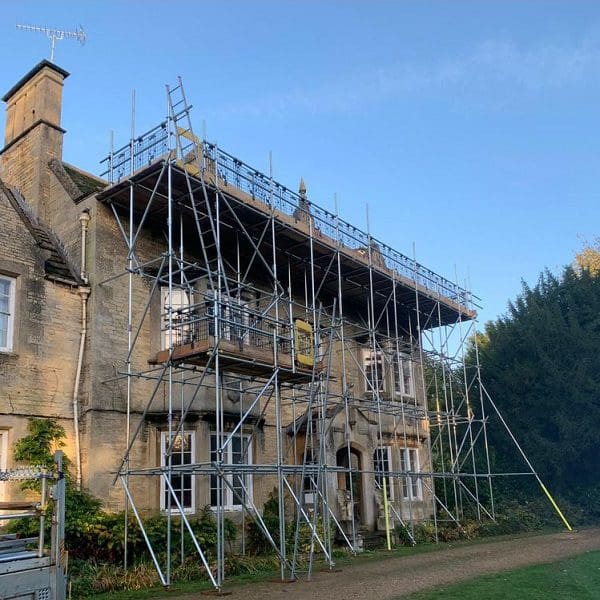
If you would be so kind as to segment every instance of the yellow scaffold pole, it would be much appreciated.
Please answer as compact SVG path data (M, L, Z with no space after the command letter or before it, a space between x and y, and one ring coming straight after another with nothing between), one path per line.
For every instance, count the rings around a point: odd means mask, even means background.
M387 550L390 551L391 549L391 538L390 534L388 504L387 491L386 478L384 475L383 480L383 497L385 518L386 538L387 546Z
M499 410L493 401L490 395L481 382L480 384L485 394L508 433L517 448L546 496L568 531L572 531L572 528L557 504L537 473L507 424Z

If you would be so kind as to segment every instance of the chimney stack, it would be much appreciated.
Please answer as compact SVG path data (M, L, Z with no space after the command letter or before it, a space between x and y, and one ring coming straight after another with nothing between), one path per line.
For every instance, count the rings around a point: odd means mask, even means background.
M63 81L70 74L47 60L43 60L28 73L1 98L6 104L5 146L0 152L0 177L6 183L18 188L29 204L43 220L50 221L50 215L45 214L50 186L51 172L47 163L52 159L62 160L62 147L64 130L60 127Z

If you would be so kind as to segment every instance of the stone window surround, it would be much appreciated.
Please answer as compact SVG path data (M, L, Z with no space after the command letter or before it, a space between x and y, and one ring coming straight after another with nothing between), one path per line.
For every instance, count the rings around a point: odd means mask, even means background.
M20 298L21 294L21 282L22 276L25 272L23 266L12 262L13 261L0 260L0 279L11 281L11 287L9 303L9 320L8 343L6 347L0 347L0 354L15 354L18 348L19 330L19 308L23 303L24 299Z

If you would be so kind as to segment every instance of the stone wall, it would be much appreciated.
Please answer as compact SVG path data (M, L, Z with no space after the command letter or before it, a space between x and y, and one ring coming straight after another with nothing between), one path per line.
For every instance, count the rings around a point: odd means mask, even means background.
M0 397L2 405L0 416L0 428L9 431L9 446L25 434L29 417L56 419L65 429L72 443L73 422L72 417L72 403L80 330L80 298L75 287L53 282L45 278L44 253L37 245L32 235L4 195L0 192L0 274L16 278L16 289L13 348L11 352L0 354ZM12 452L9 452L8 466L13 467ZM66 451L72 455L72 446L69 442Z

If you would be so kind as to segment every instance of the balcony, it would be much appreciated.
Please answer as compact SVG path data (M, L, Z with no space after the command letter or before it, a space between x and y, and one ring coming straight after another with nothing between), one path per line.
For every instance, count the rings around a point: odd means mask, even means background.
M279 380L294 383L308 382L324 368L322 362L306 360L307 351L298 347L298 331L306 331L306 324L292 327L267 315L251 310L244 304L224 303L219 306L212 302L172 310L170 320L167 313L163 314L161 333L163 348L149 360L149 364L182 363L214 368L217 354L221 369L254 377L270 378L277 366Z

